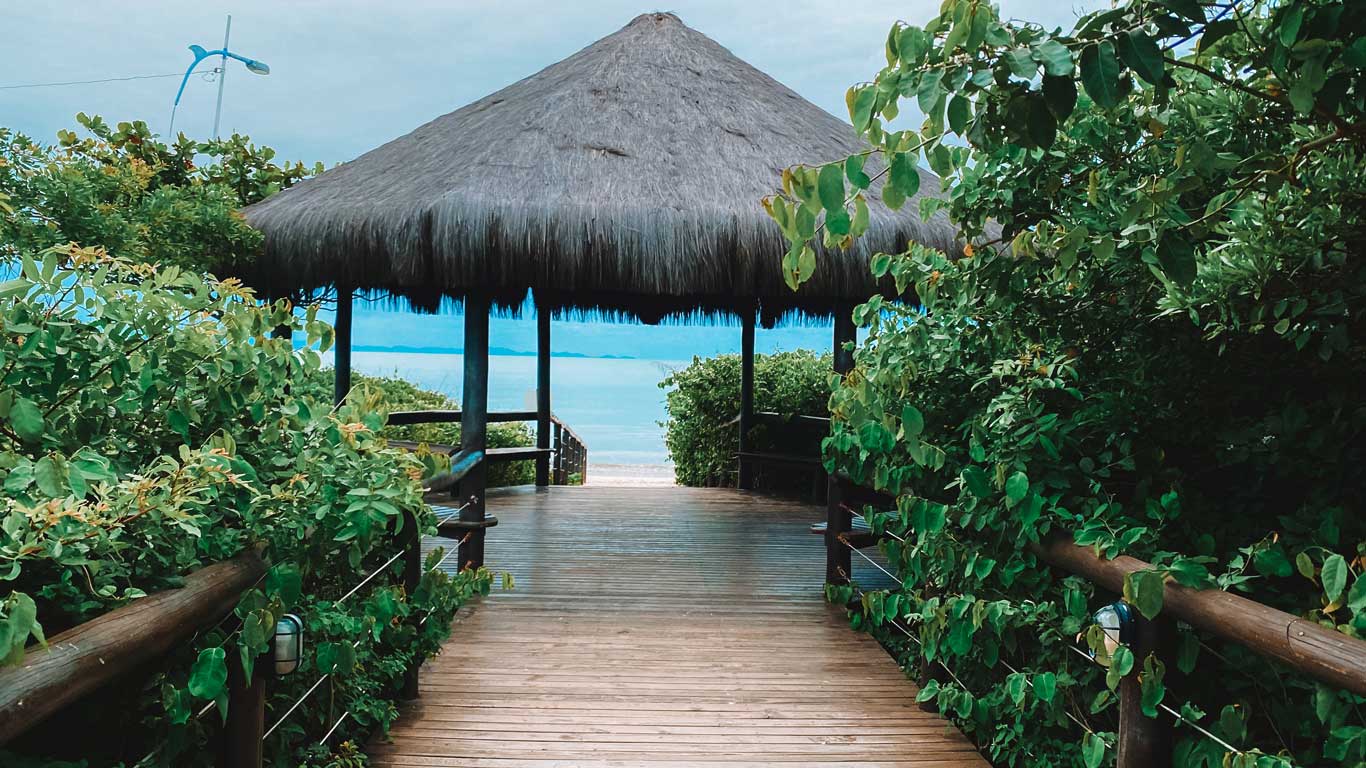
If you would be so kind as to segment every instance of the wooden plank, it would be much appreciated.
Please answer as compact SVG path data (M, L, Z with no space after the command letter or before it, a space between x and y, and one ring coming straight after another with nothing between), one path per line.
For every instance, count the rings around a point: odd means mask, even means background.
M186 576L185 586L144 597L50 638L47 650L30 649L22 665L0 669L0 745L61 709L114 679L118 675L158 657L193 632L231 612L241 593L263 575L266 568L254 551L228 561L206 567Z
M574 487L492 489L487 505L502 521L488 541L488 567L512 573L517 586L461 608L447 652L424 665L420 697L391 730L392 740L370 745L375 766L500 766L504 768L647 766L651 768L796 765L985 767L969 741L942 718L916 707L916 687L872 638L849 630L842 612L821 599L822 545L807 530L824 516L821 506L764 499L729 489ZM874 584L880 575L870 567L855 573L861 583Z

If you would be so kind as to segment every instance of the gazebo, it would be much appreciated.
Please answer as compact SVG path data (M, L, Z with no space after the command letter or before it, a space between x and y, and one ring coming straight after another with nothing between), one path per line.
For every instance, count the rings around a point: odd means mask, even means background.
M742 322L741 453L753 416L753 351L756 320L768 328L790 313L835 317L834 344L837 371L852 367L842 344L855 338L850 307L874 294L893 291L873 278L867 263L872 252L903 250L910 241L955 252L956 231L943 213L921 221L914 198L898 213L886 209L873 189L868 232L851 251L822 252L816 274L795 293L784 284L779 265L787 244L759 201L779 188L784 167L833 161L866 148L850 127L667 13L650 13L556 64L245 210L248 222L264 233L264 254L241 276L269 296L285 296L336 288L336 391L339 399L349 391L351 300L357 291L402 297L418 310L437 311L445 300L464 302L462 441L452 466L462 468L459 495L483 499L488 383L488 322L491 309L516 312L532 294L538 320L537 485L548 484L550 397L550 317L585 309L653 323L669 316L738 315ZM483 501L461 512L469 550L460 561L482 563ZM922 170L921 196L938 189L938 178ZM742 461L740 483L744 488L752 477Z

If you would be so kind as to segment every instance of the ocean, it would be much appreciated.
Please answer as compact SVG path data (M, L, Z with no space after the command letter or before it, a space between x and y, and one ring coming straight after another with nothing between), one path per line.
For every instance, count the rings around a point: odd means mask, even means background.
M688 361L598 358L552 357L551 368L552 411L585 441L593 464L665 464L669 459L664 444L665 392L657 384L672 371L687 365ZM395 352L355 351L352 358L353 369L366 374L402 377L423 388L441 392L459 401L462 387L463 360L460 354L434 354ZM536 357L529 356L494 355L490 357L489 410L535 410Z

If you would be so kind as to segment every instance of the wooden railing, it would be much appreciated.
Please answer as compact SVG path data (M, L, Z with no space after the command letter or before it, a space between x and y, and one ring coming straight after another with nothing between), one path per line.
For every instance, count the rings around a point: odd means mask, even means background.
M1166 581L1162 614L1149 622L1133 609L1135 624L1131 649L1138 659L1154 653L1170 669L1176 669L1173 644L1176 620L1184 621L1200 631L1243 646L1257 654L1275 659L1318 682L1366 696L1366 642L1257 602L1218 589L1196 590ZM895 508L895 498L853 483L846 477L831 477L826 522L812 530L825 536L827 584L847 584L852 570L851 554L858 549L874 546L884 538L866 527L856 528L853 523L865 506ZM1137 668L1120 683L1117 768L1164 768L1172 764L1173 722L1145 716L1141 707L1141 691ZM1106 560L1092 548L1075 545L1070 534L1058 533L1028 547L1038 559L1057 569L1081 577L1110 592L1121 595L1126 574L1150 568L1150 564L1126 555ZM934 677L932 669L922 670L922 677ZM1182 715L1165 707L1178 720Z
M547 447L490 448L480 452L477 458L473 452L459 450L456 446L427 443L429 449L449 454L452 459L452 474L458 466L463 468L462 476L470 471L469 462L481 460L491 463L530 460L545 464L545 469L536 474L547 479L546 484L562 485L585 482L588 462L587 447L580 437L552 413L548 419L551 430ZM462 412L458 410L431 410L427 411L398 411L389 414L388 424L394 426L461 422ZM537 411L488 412L486 419L487 423L536 422L538 417ZM429 481L429 490L437 491L451 488L459 478L444 475ZM412 448L418 444L410 441L390 440L391 445Z
M22 665L0 668L0 748L39 725L68 706L119 680L155 669L157 661L179 645L230 617L244 592L256 586L268 568L255 549L230 560L205 567L186 576L184 586L147 596L49 638L46 647L28 648ZM267 697L273 664L258 662L250 679L245 676L237 652L228 652L227 709L221 738L215 739L216 765L226 768L258 768L262 767ZM361 580L340 602L384 573L397 561L403 561L402 583L408 594L414 594L423 574L421 539L416 521L408 515L396 542L396 554ZM418 676L422 658L417 658L405 676L401 695L409 700L418 696ZM71 731L79 746L83 727ZM194 715L199 719L212 710L212 704ZM276 726L294 712L293 708L279 716ZM146 764L160 746L137 763Z

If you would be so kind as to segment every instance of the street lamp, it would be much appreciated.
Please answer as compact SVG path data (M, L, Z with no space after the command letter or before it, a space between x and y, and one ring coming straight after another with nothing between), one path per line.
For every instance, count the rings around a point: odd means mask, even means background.
M218 139L224 85L226 74L226 61L230 58L242 62L251 73L267 76L270 72L269 66L263 62L236 54L228 50L232 16L228 15L223 48L209 52L199 45L190 45L189 49L194 55L194 60L185 72L175 98L168 133L172 141L174 140L174 122L177 109L190 75L204 59L214 56L220 56L219 86L214 121L213 136Z

